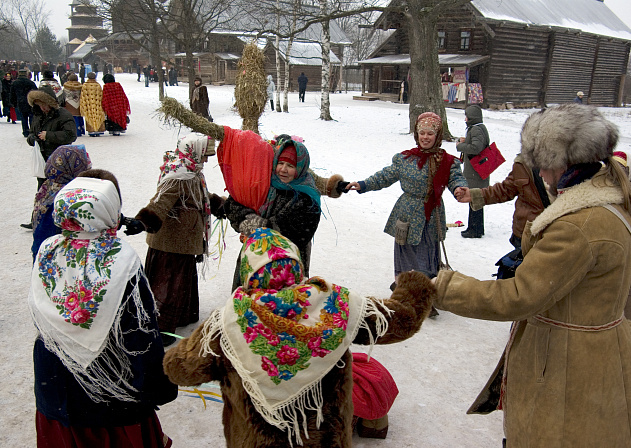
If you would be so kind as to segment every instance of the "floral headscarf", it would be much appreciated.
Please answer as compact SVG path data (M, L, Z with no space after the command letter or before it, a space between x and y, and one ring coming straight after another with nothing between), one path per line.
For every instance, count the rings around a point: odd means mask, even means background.
M59 190L65 185L75 178L82 172L93 167L84 145L65 145L57 148L51 155L46 162L45 167L45 173L46 179L40 188L35 197L34 207L32 219L33 227L36 228L44 215L47 212Z
M366 317L372 315L377 317L378 336L383 335L388 328L385 318L374 302L353 293L344 287L330 283L319 277L303 280L302 267L297 246L273 229L259 228L247 238L241 251L243 287L238 288L222 310L214 311L204 325L203 348L205 354L213 354L209 343L220 334L222 349L237 371L255 407L267 422L284 430L300 444L299 416L310 410L316 412L318 424L323 420L321 380L336 364L346 351L360 328L367 328Z
M51 237L43 242L37 255L32 277L29 304L34 321L47 348L57 355L89 394L96 398L107 395L124 400L133 400L122 388L126 378L130 377L129 366L122 362L118 366L102 365L95 361L104 350L116 358L124 359L116 337L113 343L108 337L112 330L118 328L119 310L128 281L139 273L141 268L140 260L134 250L116 234L120 218L121 200L114 184L106 180L90 178L76 178L60 190L55 200L53 216L56 225L62 228L62 234ZM123 381L120 385L108 378L112 373Z
M179 139L175 150L166 152L163 158L163 164L160 168L156 200L157 202L162 194L172 188L174 183L179 184L181 198L184 204L186 198L192 198L197 209L201 211L204 221L204 246L208 251L209 243L211 210L210 205L210 197L203 172L203 163L202 158L206 155L215 155L215 140L208 136L192 134ZM182 183L186 181L200 184L187 187Z
M300 141L285 138L278 140L274 147L274 155L270 189L266 200L259 210L260 216L267 217L266 214L277 194L277 190L291 190L304 193L310 196L312 200L320 206L320 195L315 185L315 182L309 172L310 163L310 159L308 151L304 144ZM288 183L282 182L275 172L280 156L287 146L294 146L296 151L297 158L295 179Z

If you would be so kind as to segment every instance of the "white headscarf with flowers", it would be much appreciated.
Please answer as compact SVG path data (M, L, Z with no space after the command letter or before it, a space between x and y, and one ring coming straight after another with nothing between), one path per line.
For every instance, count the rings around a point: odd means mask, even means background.
M307 439L306 412L315 410L317 426L323 421L322 409L323 399L321 379L335 366L351 344L360 328L368 329L367 317L374 316L376 320L376 337L385 334L388 325L385 317L375 301L362 297L341 286L330 283L319 277L304 279L298 249L293 243L274 230L260 227L250 235L242 248L241 277L245 286L238 288L223 309L213 312L203 326L202 355L212 354L211 341L219 336L222 350L238 373L256 409L268 423L286 431L291 445L294 439L301 446L300 416Z
M173 151L167 151L164 155L158 182L157 194L153 201L158 201L161 195L177 185L183 206L188 198L192 199L195 206L202 214L204 221L204 245L205 251L204 255L208 255L209 246L210 224L211 211L210 206L210 197L203 172L203 163L202 158L206 155L215 155L215 140L205 135L191 134L178 139L177 148ZM190 181L189 185L185 186L184 181ZM173 211L176 218L178 213Z
M128 401L133 400L126 390L134 390L126 381L130 374L125 348L120 346L121 337L119 327L122 300L128 283L134 276L142 275L141 262L132 247L116 236L120 217L121 203L118 191L111 181L91 178L76 178L59 191L54 201L53 220L62 230L62 234L47 238L40 247L32 274L29 305L35 324L48 350L56 354L87 392L97 401L109 396ZM144 315L137 286L133 298ZM104 360L101 366L97 359L105 350L110 360ZM110 379L113 374L122 381L118 385ZM148 316L138 316L140 327ZM110 362L113 356L119 362Z

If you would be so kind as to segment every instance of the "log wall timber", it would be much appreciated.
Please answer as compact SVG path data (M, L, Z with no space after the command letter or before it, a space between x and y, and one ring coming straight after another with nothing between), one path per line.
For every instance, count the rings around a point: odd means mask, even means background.
M575 33L559 32L554 32L553 44L549 78L546 94L546 103L562 103L571 102L576 96L577 91L582 90L588 98L597 45L597 40L596 36L580 35Z
M595 105L601 106L608 105L620 105L620 92L621 82L626 71L630 46L628 43L600 38L598 56L596 60L593 74L592 85L589 96L589 103Z
M485 102L491 105L512 102L515 106L539 104L541 96L548 51L548 32L507 26L492 26L496 35L490 48L491 59L488 65L488 80L485 89Z

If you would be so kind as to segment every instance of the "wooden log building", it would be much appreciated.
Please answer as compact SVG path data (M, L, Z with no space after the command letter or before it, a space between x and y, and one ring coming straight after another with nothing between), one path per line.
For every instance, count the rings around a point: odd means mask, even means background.
M437 42L446 103L455 107L464 107L468 104L478 102L490 107L537 107L573 101L578 91L584 91L583 101L596 106L621 106L631 46L631 31L601 0L557 0L550 2L535 0L472 0L470 4L454 9L439 19ZM383 30L393 29L397 31L367 59L359 62L364 69L362 95L391 99L407 76L410 63L408 34L406 28L406 19L400 14L388 12L380 16L374 26ZM465 88L452 99L454 73L464 79ZM396 5L399 0L393 0L392 5Z

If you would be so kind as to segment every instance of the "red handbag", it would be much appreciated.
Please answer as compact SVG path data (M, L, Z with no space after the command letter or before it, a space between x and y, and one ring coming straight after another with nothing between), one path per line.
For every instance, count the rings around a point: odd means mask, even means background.
M505 162L505 159L502 155L494 142L484 149L477 155L471 158L470 161L473 169L480 175L482 179L487 179L493 171L495 171L501 164Z

